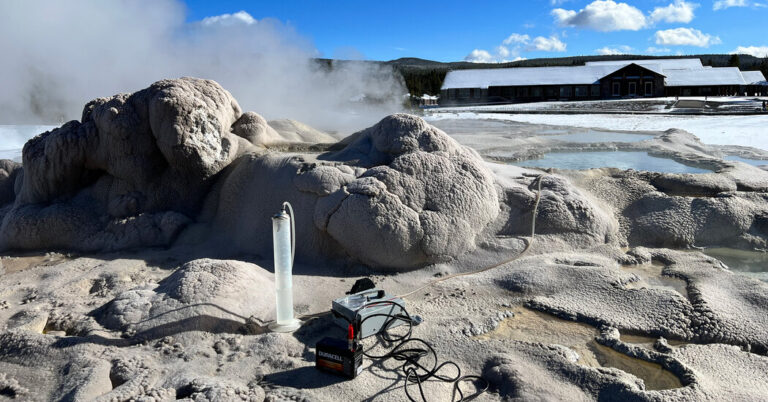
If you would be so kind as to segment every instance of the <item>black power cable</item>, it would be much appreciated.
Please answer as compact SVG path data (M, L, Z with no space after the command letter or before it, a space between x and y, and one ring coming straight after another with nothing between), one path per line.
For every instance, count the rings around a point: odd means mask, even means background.
M358 332L365 321L374 317L383 317L387 318L378 335L381 339L391 344L396 344L390 351L382 355L372 355L363 350L363 355L372 359L392 359L403 362L401 368L405 376L404 388L406 395L411 402L419 402L411 396L408 386L411 383L416 383L423 402L427 401L421 383L431 378L444 382L453 383L453 389L451 397L451 402L460 402L465 400L464 394L460 387L461 382L475 380L482 381L485 386L472 396L476 397L488 390L490 384L480 376L472 375L461 376L461 369L454 361L446 361L438 365L437 354L431 344L422 339L411 337L414 323L420 322L413 319L402 305L394 301L378 301L365 305L358 310L356 317ZM398 306L402 313L394 314L372 314L360 320L360 311L372 305L383 305ZM405 322L408 326L406 333L402 335L390 334L387 329L398 320ZM447 366L453 366L456 370L456 376L441 375L437 373ZM433 363L430 368L421 364L420 360L430 354L433 358ZM367 350L370 350L376 346L378 343ZM455 399L458 393L459 399Z

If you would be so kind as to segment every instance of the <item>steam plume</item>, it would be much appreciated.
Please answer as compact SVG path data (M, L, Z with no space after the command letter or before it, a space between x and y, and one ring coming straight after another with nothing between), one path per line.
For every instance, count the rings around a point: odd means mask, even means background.
M159 79L192 76L214 79L233 94L245 110L253 110L269 119L293 118L321 128L345 133L371 124L380 118L399 109L400 97L407 92L400 79L388 69L368 62L349 62L330 69L312 60L319 55L310 40L300 35L290 26L273 19L257 19L245 12L210 17L196 22L185 22L185 6L175 0L98 1L94 0L36 0L32 1L5 1L0 4L0 113L0 124L27 124L56 123L79 118L84 104L91 99L140 89Z

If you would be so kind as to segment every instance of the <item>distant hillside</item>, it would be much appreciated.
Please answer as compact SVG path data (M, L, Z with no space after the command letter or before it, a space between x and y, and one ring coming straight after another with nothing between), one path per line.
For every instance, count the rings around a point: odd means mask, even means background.
M701 59L702 64L715 67L726 67L732 65L733 54L705 54L703 55L673 56L621 55L591 56L576 56L568 57L531 59L507 63L486 63L452 62L446 63L416 58L404 58L383 62L373 62L392 66L394 70L401 73L410 93L416 95L427 94L438 95L445 75L448 71L462 69L561 66L583 65L585 62L592 61L621 60L628 59L658 59L697 58ZM743 70L761 70L766 77L768 77L768 58L759 58L749 55L738 55L739 67Z

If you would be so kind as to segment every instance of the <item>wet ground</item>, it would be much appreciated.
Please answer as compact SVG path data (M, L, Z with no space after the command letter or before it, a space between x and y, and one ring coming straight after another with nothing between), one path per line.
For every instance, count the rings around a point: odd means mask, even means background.
M513 309L516 315L501 322L495 330L480 336L479 339L508 339L527 342L563 345L574 351L578 354L577 363L590 367L611 367L620 369L643 379L648 390L658 390L679 388L683 386L679 378L658 364L645 361L628 356L598 343L595 339L598 334L597 329L586 324L561 319L548 314L523 307L518 307Z
M638 289L642 288L657 289L661 289L676 292L687 298L688 296L686 288L687 284L684 280L669 276L665 276L661 273L663 268L663 264L651 263L653 264L631 265L622 266L622 269L627 272L630 272L638 276L640 280L626 285L627 288L633 288Z
M34 253L9 256L4 256L0 257L0 265L4 270L6 274L23 271L38 266L46 266L55 265L69 258L68 256L58 253L48 253L44 254Z

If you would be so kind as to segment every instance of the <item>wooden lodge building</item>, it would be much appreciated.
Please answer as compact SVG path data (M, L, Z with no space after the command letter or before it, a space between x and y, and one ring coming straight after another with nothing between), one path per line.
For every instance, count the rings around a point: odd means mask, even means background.
M554 100L594 100L639 97L686 96L723 96L741 94L766 94L768 83L759 71L741 72L737 67L715 68L702 65L700 59L653 59L588 62L584 66L561 67L520 67L516 68L455 70L447 74L441 89L440 105L532 102Z

